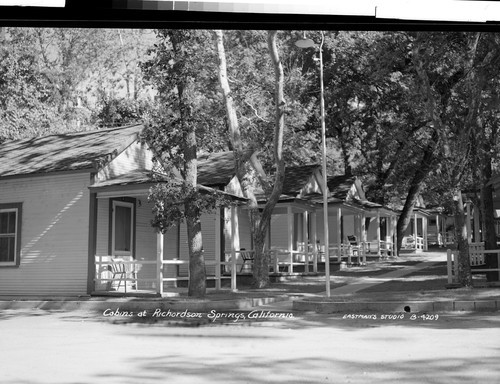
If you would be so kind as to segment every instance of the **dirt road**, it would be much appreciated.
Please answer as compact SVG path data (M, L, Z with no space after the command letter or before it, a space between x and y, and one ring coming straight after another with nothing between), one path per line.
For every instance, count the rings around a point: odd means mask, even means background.
M6 311L0 314L0 381L4 384L170 383L398 383L413 384L494 383L500 376L500 316L496 313L442 314L435 318L411 318L407 313L403 318L382 318L382 314L344 314L326 315L271 311L264 308L251 312L239 312L216 319L218 312L205 313L203 321L181 318L145 318L82 313L50 313L42 311Z

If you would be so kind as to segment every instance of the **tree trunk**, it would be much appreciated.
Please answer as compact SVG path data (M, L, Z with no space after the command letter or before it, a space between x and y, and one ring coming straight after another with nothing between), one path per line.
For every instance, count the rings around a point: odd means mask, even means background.
M273 209L279 199L283 186L285 165L282 155L282 150L284 123L284 109L283 86L284 76L276 45L276 31L269 31L268 36L268 45L275 70L276 80L276 106L277 110L274 140L274 154L276 169L275 182L272 191L266 178L257 172L260 181L266 193L270 195L261 214L253 190L253 184L249 177L249 165L250 153L244 153L236 112L227 78L227 70L222 31L216 29L215 36L219 61L219 78L226 108L227 117L235 159L236 174L240 182L244 194L249 199L248 208L248 213L250 217L254 247L253 282L256 287L261 288L269 285L269 260L268 255L265 251L265 241Z
M469 248L467 236L467 232L464 207L462 196L460 190L455 191L454 204L455 236L456 236L459 254L458 259L458 283L462 286L472 288L472 277L469 256Z
M201 212L195 202L188 199L185 204L185 213L187 229L189 256L189 283L188 296L203 297L206 293L206 277L205 264L203 252L202 240L201 221L200 222ZM184 165L185 180L189 187L196 192L197 184L197 171L196 142L195 127L185 127L189 130L186 140L186 145L184 149L185 167Z
M484 160L487 160L482 170L482 176L483 182L481 190L481 209L484 222L484 233L485 249L497 249L497 243L494 218L493 189L493 185L489 184L492 174L492 168L491 159L490 157ZM498 259L496 254L487 254L485 257L485 262L489 268L498 268ZM499 281L499 272L488 272L486 275L488 281Z
M184 166L183 173L184 181L191 192L191 199L189 196L184 202L188 242L189 264L189 281L188 296L203 297L206 293L206 277L205 262L203 252L201 224L200 218L201 214L200 208L196 204L197 180L197 150L196 127L191 121L189 102L186 99L186 79L181 79L177 84L177 90L179 106L179 110L182 123L182 128L185 132L185 140L182 146L182 150L184 158ZM178 51L179 37L173 30L170 35L174 51Z
M215 30L215 40L217 48L219 64L219 82L221 86L226 112L227 121L230 134L230 140L233 150L235 162L235 172L243 191L244 195L249 199L248 204L248 213L251 224L252 237L254 246L254 265L260 265L259 270L261 269L266 260L264 251L265 239L265 235L259 232L261 217L256 198L253 192L253 184L249 177L249 166L248 164L249 156L243 152L243 145L236 112L227 76L227 68L223 37L223 32L220 30Z
M412 179L406 200L404 206L397 223L397 251L399 255L404 234L410 222L413 211L424 181L432 169L435 156L434 152L436 148L436 141L438 137L436 130L434 130L431 139L424 152L420 165L417 169Z
M205 296L206 292L206 276L205 263L202 245L202 235L199 209L193 204L185 204L189 255L189 281L188 296L201 297Z
M268 259L263 252L264 248L263 245L270 222L271 216L275 206L279 200L282 191L285 175L285 163L283 157L284 118L285 112L284 87L284 71L280 60L276 41L277 35L277 31L268 31L267 43L275 73L275 105L276 111L274 137L274 162L276 167L274 181L274 185L271 193L262 212L261 220L258 226L258 234L255 238L261 248L256 251L263 253L259 255L260 261L254 264L253 274L254 284L258 287L263 287L269 284L269 274Z

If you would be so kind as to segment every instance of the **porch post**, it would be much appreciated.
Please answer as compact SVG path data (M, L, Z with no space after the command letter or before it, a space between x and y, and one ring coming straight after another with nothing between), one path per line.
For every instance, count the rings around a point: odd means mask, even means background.
M338 262L341 262L342 250L342 227L341 229L342 221L342 209L340 206L337 211L337 235L338 255Z
M356 214L355 216L354 214L354 225L355 235L357 239L361 242L362 241L361 234L361 216L360 214Z
M367 247L367 238L365 225L366 221L366 217L364 212L360 215L361 225L360 232L361 230L360 238L362 246L363 257L364 261L366 259Z
M423 247L424 245L424 251L428 251L428 233L427 235L428 227L428 220L426 216L423 216L422 220L423 228L423 232L424 242Z
M316 212L312 212L311 215L311 243L313 251L313 273L317 273L318 252L317 241L317 233Z
M360 214L356 214L355 216L354 214L354 228L356 239L358 240L359 244L359 248L358 252L360 252L360 256L361 256L363 260L366 260L365 249L365 245L363 242L362 235L361 220L361 216Z
M308 213L306 209L303 213L303 229L302 227L303 232L304 254L304 271L305 273L309 273L309 249L308 228Z
M219 291L221 288L221 229L220 225L221 223L220 210L217 210L215 214L215 280L215 288Z
M439 244L440 226L439 214L436 214L436 238L438 246L438 247L442 245L440 244ZM443 241L443 239L441 236L441 241Z
M161 232L157 232L157 292L161 297L163 294L163 252L164 236L162 232L160 231Z
M467 216L466 225L467 231L467 235L468 243L471 243L472 239L471 222L471 201L469 200L468 199L466 208Z
M414 221L413 232L415 233L413 233L415 240L415 245L416 243L416 239L418 234L417 225L418 227L418 222L417 213L415 213L414 216Z
M287 207L287 219L288 227L287 225L288 246L289 258L290 262L289 269L289 273L293 273L293 217L292 208L289 204Z
M237 265L236 260L236 234L235 236L236 229L236 218L235 218L237 211L235 206L231 206L231 263L231 291L237 291L236 270Z
M475 207L475 205L473 210L474 224L474 242L481 242L482 239L480 237L480 224L479 211L478 207Z
M89 216L88 249L87 272L87 293L90 294L96 290L96 283L94 280L96 277L96 269L97 269L98 273L97 277L100 281L100 275L101 277L100 269L102 264L99 264L99 270L96 267L96 259L97 237L97 216L98 201L96 193L90 193L89 202ZM102 262L102 259L98 260Z
M390 245L391 257L394 257L395 255L395 247L394 234L395 230L394 223L394 219L393 215L388 217L389 221L389 234L388 238L390 239Z
M376 232L378 247L377 255L380 259L381 255L381 241L380 222L380 214L379 210L377 210L376 223Z

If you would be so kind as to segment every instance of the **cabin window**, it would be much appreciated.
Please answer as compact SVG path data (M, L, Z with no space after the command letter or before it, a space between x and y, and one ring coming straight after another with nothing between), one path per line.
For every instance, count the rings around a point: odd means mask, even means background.
M111 232L112 238L111 240L112 254L122 256L133 256L134 234L134 213L135 203L129 201L112 200L112 227Z
M20 258L21 210L22 205L19 203L14 204L0 204L0 266L19 266L20 262Z

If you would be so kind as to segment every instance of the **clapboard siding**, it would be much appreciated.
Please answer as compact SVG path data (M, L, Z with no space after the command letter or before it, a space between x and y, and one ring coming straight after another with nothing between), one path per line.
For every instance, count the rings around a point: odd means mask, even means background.
M271 218L271 247L283 248L288 249L288 219L286 214L284 215L273 215Z
M237 211L235 239L236 250L243 248L247 250L252 250L251 227L250 219L248 215L248 211L243 209L238 209ZM224 250L227 254L231 252L231 225L230 216L231 212L230 209L225 209L224 234Z
M109 255L109 204L109 198L98 198L97 201L97 225L96 248L96 255Z
M125 174L128 172L138 170L148 170L152 169L152 154L146 144L142 144L138 142L134 142L126 149L101 170L98 172L97 181L102 181Z
M344 242L348 242L348 240L347 236L357 236L357 230L355 227L354 219L354 215L350 215L348 216L344 216L343 219L343 232L344 236L343 240ZM359 242L360 241L362 240L358 238Z
M163 260L171 260L175 258L179 258L179 226L172 226L164 235ZM172 278L173 277L177 277L178 273L177 271L179 267L176 265L168 265L164 270L164 277Z
M215 238L216 214L204 214L201 219L202 225L203 247L204 251L204 255L205 261L215 261ZM208 276L215 276L215 266L212 264L206 267L206 272Z
M203 214L201 218L202 233L202 237L204 253L204 257L206 261L211 261L215 260L215 232L216 214ZM181 260L189 260L188 241L186 223L181 223L179 237L180 238L179 245L179 256ZM181 265L179 268L179 276L188 276L188 265ZM213 276L215 273L215 265L206 265L206 272L208 276Z
M21 262L18 268L0 268L0 295L27 296L47 295L56 296L66 296L85 295L87 291L88 237L89 219L89 194L88 187L90 180L90 175L86 173L52 175L2 180L0 199L0 203L22 203L21 252Z
M328 224L329 242L330 246L337 246L337 216L330 214L328 217ZM317 240L319 240L320 245L324 246L324 221L323 212L318 212L316 215L316 226Z
M185 222L184 222L180 224L179 243L179 259L188 261L189 259L188 242L187 232L187 228ZM179 276L188 276L188 269L186 265L180 265L179 268Z
M224 234L224 249L226 253L231 252L232 241L231 236L232 232L231 215L231 209L225 207L224 212L223 232ZM235 248L239 249L241 248L240 241L240 231L238 230L239 226L239 215L236 215L235 220L235 225L236 229L234 238Z
M136 209L136 237L135 258L140 261L156 261L157 257L157 235L155 229L151 226L152 212L152 204L147 201L147 196L137 198ZM154 264L147 264L142 266L138 274L138 279L153 279L157 277L157 266ZM151 282L140 282L139 287L140 289L155 288Z
M240 247L250 251L252 248L251 229L251 225L247 210L239 210L238 217L238 221L239 225L238 227L240 243Z

